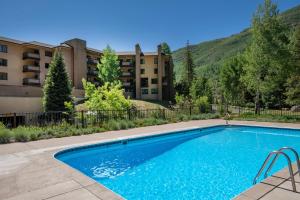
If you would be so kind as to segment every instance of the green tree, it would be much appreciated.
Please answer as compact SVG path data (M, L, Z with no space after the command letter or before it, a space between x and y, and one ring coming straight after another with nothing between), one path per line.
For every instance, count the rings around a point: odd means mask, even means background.
M288 80L287 81L287 92L285 93L287 97L286 102L290 105L300 105L300 24L296 29L293 35L291 44L292 64L292 72Z
M43 107L45 112L52 111L66 111L65 102L72 102L72 98L71 93L72 92L71 83L66 72L64 60L62 55L60 51L56 51L52 59L47 75L43 89Z
M212 103L212 98L213 100L212 93L212 89L208 78L204 76L200 76L197 78L195 78L191 86L190 93L191 98L195 101L197 99L200 97L205 96L207 97L209 102Z
M163 53L166 55L171 55L172 53L172 52L169 46L166 42L162 42L164 43L161 43L162 54Z
M121 73L120 64L118 57L113 49L110 48L110 46L107 46L106 49L103 50L103 55L100 60L100 61L97 66L98 70L99 71L98 76L100 80L103 84L107 82L112 83L118 81Z
M87 107L91 110L122 110L127 109L131 107L131 103L129 99L126 99L124 95L124 91L121 87L121 83L113 84L106 82L103 86L96 88L95 85L83 79L83 83L85 91L85 96L87 99L86 103Z
M285 83L289 73L289 61L290 55L288 45L290 41L288 35L289 35L287 26L282 22L276 5L270 0L265 0L264 4L260 5L252 20L252 28L251 26L252 38L251 43L246 52L247 65L245 67L245 74L243 78L248 88L252 92L255 97L254 102L255 100L256 113L258 113L261 106L262 101L266 102L271 101L281 104L285 101L283 95L285 88Z
M241 78L243 74L243 68L246 62L244 57L242 54L238 54L238 55L231 58L225 61L224 65L221 69L220 79L221 81L222 88L224 92L224 96L227 102L232 104L235 105L241 105L244 99L245 87L241 79Z

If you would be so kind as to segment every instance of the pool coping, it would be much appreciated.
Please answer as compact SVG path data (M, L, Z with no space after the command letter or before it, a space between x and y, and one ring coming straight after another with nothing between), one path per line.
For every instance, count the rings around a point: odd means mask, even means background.
M168 134L174 134L186 130L215 127L216 125L221 126L225 126L225 120L202 120L151 127L146 127L122 131L115 131L104 133L100 133L83 137L86 142L82 141L78 143L78 137L54 139L50 141L65 145L49 145L47 141L40 141L25 143L17 143L5 145L0 145L0 170L4 160L11 156L16 156L15 163L9 166L18 167L14 170L10 170L5 174L0 174L0 199L61 199L67 198L78 199L122 199L122 197L90 178L84 175L75 169L53 157L54 154L66 149L89 145L94 145L101 142L103 144L109 142L114 142L131 139L141 139L153 136L160 136ZM289 191L286 177L286 169L274 174L281 178L271 177L265 180L268 184L264 183L260 183L248 189L234 199L268 199L270 195L283 191L279 190ZM264 127L279 128L300 129L300 124L271 123L242 121L230 121L230 125L240 125ZM274 184L271 189L270 183L276 183L279 181L273 179L278 179L285 180L280 184ZM297 185L300 191L300 181L299 176L296 176ZM18 180L25 180L29 183L23 184ZM31 162L22 161L24 157ZM293 191L285 195L294 195ZM94 139L98 139L97 143ZM19 150L19 146L23 147ZM298 192L294 194L300 195ZM300 196L296 196L299 200Z

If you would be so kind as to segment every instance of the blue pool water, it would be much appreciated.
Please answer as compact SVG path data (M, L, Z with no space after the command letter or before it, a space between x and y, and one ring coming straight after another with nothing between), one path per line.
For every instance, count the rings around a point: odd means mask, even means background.
M190 130L162 136L143 139L131 140L127 142L93 146L60 152L55 157L97 181L127 199L145 199L149 200L158 199L168 200L181 199L226 200L232 198L251 186L253 179L269 152L284 146L290 146L300 151L300 131L289 129L282 129L240 126L218 126L210 128ZM277 171L287 164L282 157L273 169Z

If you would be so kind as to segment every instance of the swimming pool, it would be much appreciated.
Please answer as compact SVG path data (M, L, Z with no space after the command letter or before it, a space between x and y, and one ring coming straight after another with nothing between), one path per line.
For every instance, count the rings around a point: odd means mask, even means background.
M300 151L300 131L291 129L239 126L216 126L207 128L199 128L186 131L182 131L151 137L127 140L105 144L94 145L66 150L55 154L56 158L78 170L127 199L207 199L226 200L234 197L251 186L253 179L269 152L284 146L290 146ZM285 159L280 158L273 171L277 171L286 165Z

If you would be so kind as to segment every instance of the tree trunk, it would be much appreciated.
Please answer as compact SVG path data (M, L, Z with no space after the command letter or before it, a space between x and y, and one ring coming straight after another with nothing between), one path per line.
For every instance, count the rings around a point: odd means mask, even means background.
M255 114L260 114L260 96L259 91L256 91L255 102Z

